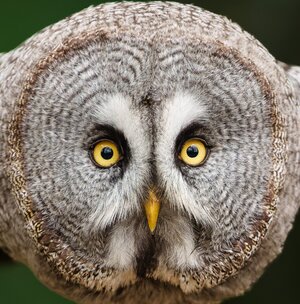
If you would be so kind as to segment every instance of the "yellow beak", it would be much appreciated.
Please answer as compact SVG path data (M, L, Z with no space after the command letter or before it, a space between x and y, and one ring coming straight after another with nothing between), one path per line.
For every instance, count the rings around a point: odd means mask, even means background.
M159 213L160 209L160 202L156 195L154 190L150 189L148 199L145 204L145 209L148 223L151 233L153 233L156 227Z

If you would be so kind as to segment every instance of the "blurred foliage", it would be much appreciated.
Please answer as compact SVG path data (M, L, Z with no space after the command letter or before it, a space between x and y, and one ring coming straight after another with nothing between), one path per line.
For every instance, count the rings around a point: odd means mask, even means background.
M275 57L288 63L300 64L300 0L204 0L202 1L193 1L194 4L219 14L225 15L230 19L239 24L263 43ZM6 1L2 0L0 4L0 52L6 52L14 48L33 34L45 27L88 6L101 3L101 1L79 0L28 0L24 1L20 0ZM263 276L250 292L239 298L227 301L226 304L254 304L282 303L295 304L300 302L300 297L298 293L298 272L300 268L299 256L300 252L299 238L300 234L300 219L298 215L298 221L290 235L284 249L283 253L267 270ZM64 304L71 303L52 292L39 283L28 269L21 265L12 262L0 253L0 303L7 304L41 304Z

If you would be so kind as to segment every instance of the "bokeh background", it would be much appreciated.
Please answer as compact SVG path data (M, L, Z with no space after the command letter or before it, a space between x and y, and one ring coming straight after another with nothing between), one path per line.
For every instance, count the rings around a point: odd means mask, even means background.
M263 43L276 58L287 63L300 65L300 0L202 0L193 2L194 4L223 15L238 23L246 30L252 34ZM91 5L97 5L104 1L78 0L0 0L0 53L9 51L17 46L36 32L49 25L67 16ZM280 304L284 303L291 304L300 303L299 275L300 269L300 215L295 225L289 236L282 254L266 271L262 278L254 285L252 289L240 298L229 300L225 304ZM24 266L11 261L0 252L0 304L7 304L62 304L73 303L55 294L39 283L30 271ZM183 2L192 3L187 1L178 1Z

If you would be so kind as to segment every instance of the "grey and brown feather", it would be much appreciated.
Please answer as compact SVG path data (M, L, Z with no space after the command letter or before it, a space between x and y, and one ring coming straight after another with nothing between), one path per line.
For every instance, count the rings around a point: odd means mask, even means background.
M139 3L124 2L91 7L45 29L14 50L0 57L0 247L15 259L27 265L43 283L55 291L80 303L218 303L226 298L242 294L258 279L267 265L280 253L300 203L300 69L277 62L257 40L227 19L193 6L167 2ZM127 142L128 148L125 164L107 169L98 169L89 158L89 147L98 138L107 134L107 126L118 131ZM190 136L199 136L205 139L210 148L209 159L200 167L184 166L176 157L176 143L180 134L188 129L193 126ZM149 185L159 188L161 207L158 224L154 236L149 233L143 207Z

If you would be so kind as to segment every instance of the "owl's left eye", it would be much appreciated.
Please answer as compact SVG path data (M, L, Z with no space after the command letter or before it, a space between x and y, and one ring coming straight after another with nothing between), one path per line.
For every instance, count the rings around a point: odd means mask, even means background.
M110 140L105 139L98 141L93 147L91 152L91 156L94 162L99 166L104 168L108 168L116 164L120 161L121 157L121 154L117 144Z
M208 152L207 150L207 146L203 139L196 138L192 138L185 141L182 146L178 158L186 164L190 166L197 166L202 165L205 161L207 157Z

